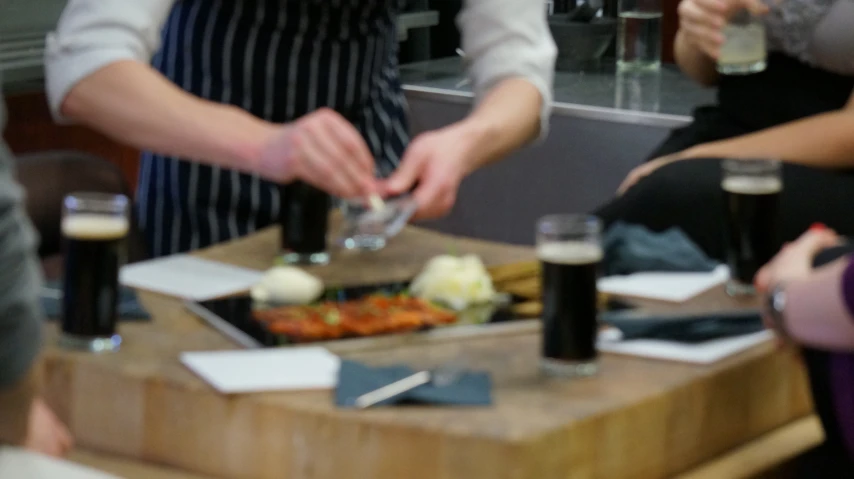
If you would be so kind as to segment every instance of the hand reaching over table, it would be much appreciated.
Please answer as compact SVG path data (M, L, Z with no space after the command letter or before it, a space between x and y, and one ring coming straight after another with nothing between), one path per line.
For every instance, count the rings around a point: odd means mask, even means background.
M415 138L406 151L398 169L383 185L385 196L396 196L408 191L415 185L413 195L418 207L414 219L428 219L440 217L448 213L455 203L458 188L462 180L471 170L470 164L474 143L473 138L461 125L457 124L438 130L425 133Z
M261 154L259 170L261 175L273 180L285 182L300 180L341 198L366 198L376 193L377 187L374 177L374 159L364 140L354 126L338 113L329 109L322 108L276 130L268 140Z

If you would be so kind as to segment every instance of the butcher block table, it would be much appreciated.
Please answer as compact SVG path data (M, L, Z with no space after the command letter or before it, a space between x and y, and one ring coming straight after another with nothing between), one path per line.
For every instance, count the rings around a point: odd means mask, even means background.
M45 360L48 400L70 426L81 448L175 467L199 474L227 478L350 479L475 479L662 478L687 471L810 413L811 407L802 367L796 355L767 344L713 365L703 366L603 354L600 375L583 380L547 380L538 374L539 328L536 321L498 327L465 338L452 335L409 335L366 346L364 341L342 342L329 348L344 357L372 364L402 363L424 369L463 355L471 368L488 370L493 375L495 406L486 408L395 407L358 411L336 409L329 391L274 393L228 396L220 394L180 364L178 357L183 351L236 349L235 345L187 311L180 300L143 292L140 299L155 319L147 323L122 323L123 349L116 354L98 355L68 352L49 345ZM354 284L411 279L433 255L450 252L479 254L488 265L533 259L532 249L451 237L410 226L381 252L360 255L339 254L331 265L313 270L328 282ZM201 252L200 256L258 269L270 267L280 242L277 228ZM728 299L717 289L692 302L692 308L725 305ZM55 344L56 326L49 326L49 343Z

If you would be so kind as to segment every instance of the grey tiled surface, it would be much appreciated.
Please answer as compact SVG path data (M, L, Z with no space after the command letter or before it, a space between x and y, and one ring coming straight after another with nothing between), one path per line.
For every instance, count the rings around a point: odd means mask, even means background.
M702 88L684 76L673 65L665 65L658 74L617 75L613 64L604 63L598 70L578 73L557 72L555 76L555 102L559 103L649 113L686 116L697 106L712 103L715 97L714 90ZM400 66L402 84L425 87L470 92L470 87L466 85L460 87L456 85L465 78L460 59L455 57L410 64Z

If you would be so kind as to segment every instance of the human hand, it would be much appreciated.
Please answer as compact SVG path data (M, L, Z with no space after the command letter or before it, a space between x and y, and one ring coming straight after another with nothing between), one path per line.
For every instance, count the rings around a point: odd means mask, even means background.
M63 457L73 446L73 439L67 429L41 398L35 398L30 412L27 437L24 447L35 452L57 457Z
M698 48L712 59L717 60L720 53L720 49L724 42L723 28L727 25L729 19L733 14L742 9L746 9L755 15L762 15L768 12L768 7L759 0L682 0L677 9L679 17L679 32L686 41Z
M417 183L413 195L418 207L414 219L426 219L439 217L449 212L455 202L458 189L461 181L469 171L473 162L473 140L462 126L453 125L442 129L421 134L413 140L406 151L396 172L381 185L385 196L394 196L409 191L412 186Z
M838 245L840 241L840 237L836 232L821 225L815 225L795 241L784 246L782 250L767 264L760 269L754 280L754 285L758 292L766 292L777 285L804 278L810 275L813 269L813 260L818 253L825 249Z
M623 194L643 178L649 175L661 167L684 158L675 154L658 158L647 162L635 168L628 174L619 187L617 191L618 196Z
M336 111L326 108L322 108L278 129L267 143L261 155L260 168L262 175L275 181L287 182L300 180L336 196L343 198L366 197L376 192L377 186L374 176L374 159L367 145L355 127Z

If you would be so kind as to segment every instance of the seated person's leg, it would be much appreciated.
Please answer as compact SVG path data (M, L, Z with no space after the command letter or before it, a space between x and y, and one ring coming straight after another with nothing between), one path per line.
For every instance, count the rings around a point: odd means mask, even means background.
M678 226L712 257L723 258L722 218L723 197L720 187L721 176L719 160L704 160L681 161L661 168L649 176L642 179L624 194L601 207L594 213L602 219L606 227L617 221L646 226L655 231L662 231L673 226Z
M720 185L721 179L720 159L691 159L676 162L663 167L641 180L624 194L601 207L595 213L608 225L618 220L642 225L659 232L672 226L679 227L713 258L724 259L723 233L725 209ZM854 235L854 226L848 205L854 204L854 172L838 172L785 164L783 170L784 187L780 205L780 243L794 240L814 222L822 222L843 235Z

